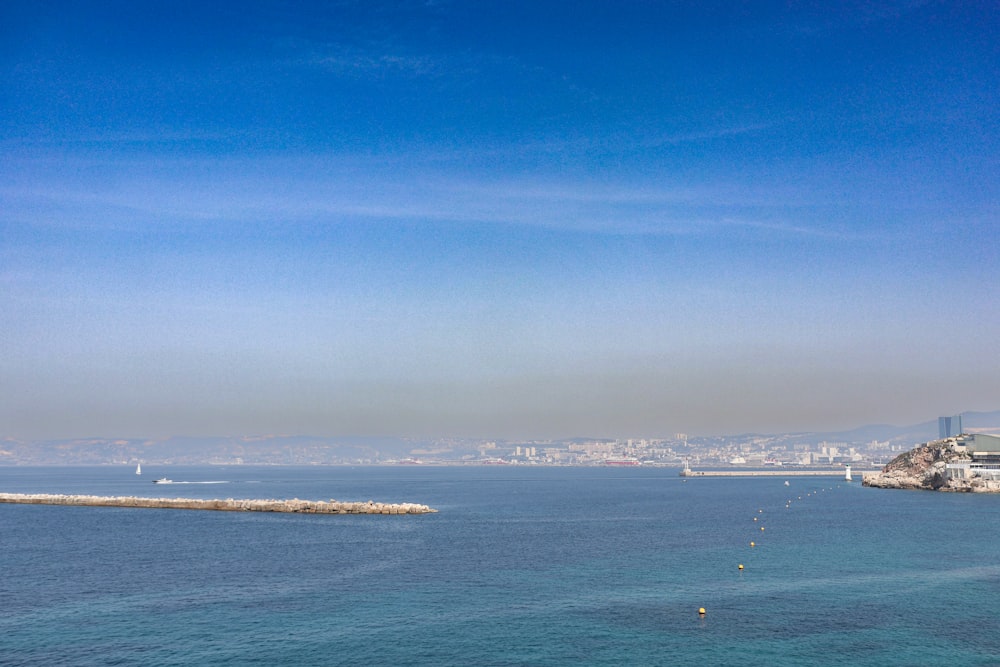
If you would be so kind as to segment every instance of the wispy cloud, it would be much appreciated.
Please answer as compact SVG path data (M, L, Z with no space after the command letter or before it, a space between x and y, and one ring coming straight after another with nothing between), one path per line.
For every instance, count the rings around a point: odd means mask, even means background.
M338 222L433 222L457 225L526 226L583 233L677 235L725 234L728 228L769 235L850 241L858 238L850 226L830 217L837 207L811 191L790 186L754 188L725 182L679 183L655 178L643 183L561 179L551 174L537 177L491 177L381 165L377 159L319 159L283 161L254 160L168 161L160 159L146 165L132 161L101 165L96 163L63 171L66 165L48 164L33 175L22 175L0 188L0 198L10 219L77 228L124 228L150 224L167 228L227 222L252 224ZM79 177L80 172L100 173L100 177Z
M790 33L811 37L843 29L847 26L864 25L896 20L933 3L935 0L894 0L878 3L861 2L855 3L841 3L836 6L817 5L813 7L805 6L795 13L792 20L787 20L776 28ZM768 26L773 30L776 26Z
M702 142L731 137L755 134L773 127L776 123L752 123L741 125L726 125L670 134L655 135L645 139L643 143L648 146L663 145L676 145Z
M161 128L147 128L138 130L97 132L92 131L71 136L62 136L38 134L28 137L6 138L0 142L0 150L16 151L25 148L73 146L120 147L135 146L161 146L173 144L214 144L243 138L248 132L231 130L224 131L193 130Z
M344 76L369 78L373 76L395 75L399 74L418 77L437 76L444 70L441 58L427 55L376 52L343 46L329 48L323 53L314 53L297 62L302 65L319 68Z
M703 221L705 226L740 228L789 237L809 237L834 241L858 241L866 239L873 240L878 235L870 228L862 231L855 229L846 229L842 226L809 226L787 220L777 221L749 218L726 217Z

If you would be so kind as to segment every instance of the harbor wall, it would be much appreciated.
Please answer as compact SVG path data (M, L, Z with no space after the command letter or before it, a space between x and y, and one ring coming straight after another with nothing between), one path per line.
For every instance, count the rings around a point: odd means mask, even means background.
M410 503L389 504L371 501L363 502L327 501L259 499L211 499L120 497L109 497L78 495L0 493L0 503L89 506L94 507L120 507L199 510L325 514L349 514L412 515L432 513L437 511L425 505Z
M703 471L690 470L680 472L682 477L791 477L814 476L835 477L844 478L846 470L842 469L836 470L716 470ZM859 480L862 474L869 474L875 471L852 470L852 476Z

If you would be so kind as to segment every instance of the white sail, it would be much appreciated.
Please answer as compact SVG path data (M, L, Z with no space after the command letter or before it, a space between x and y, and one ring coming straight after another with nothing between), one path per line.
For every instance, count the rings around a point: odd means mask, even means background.
M138 475L141 475L141 464L137 464L136 473L134 474Z
M852 481L851 470L851 468L848 464L846 467L845 477L845 481L850 482Z

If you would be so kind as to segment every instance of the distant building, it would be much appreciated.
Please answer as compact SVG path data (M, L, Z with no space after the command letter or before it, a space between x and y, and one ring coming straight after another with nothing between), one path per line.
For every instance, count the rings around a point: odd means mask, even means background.
M966 437L965 439L967 450L970 451L974 458L979 458L984 461L992 458L992 462L1000 463L1000 435L977 433Z
M976 434L965 437L960 441L971 458L971 461L947 464L947 473L949 477L963 479L967 479L976 476L992 480L1000 480L1000 435L984 434Z
M957 436L962 434L962 424L961 415L946 417L939 417L939 438L943 439Z

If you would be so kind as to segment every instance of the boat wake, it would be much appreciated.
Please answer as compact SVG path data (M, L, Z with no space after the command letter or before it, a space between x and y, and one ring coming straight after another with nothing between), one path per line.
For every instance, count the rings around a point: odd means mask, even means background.
M223 484L232 483L229 481L220 480L218 481L174 481L170 483L175 484L189 484L193 485L198 484Z
M153 481L154 484L186 485L213 484L224 484L231 483L228 481L176 481L166 478L159 479Z

